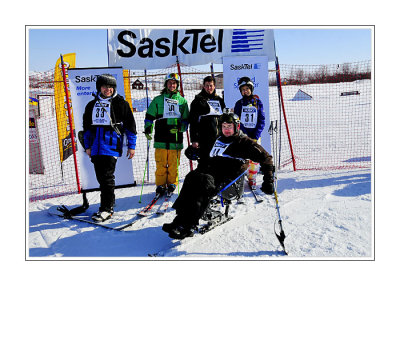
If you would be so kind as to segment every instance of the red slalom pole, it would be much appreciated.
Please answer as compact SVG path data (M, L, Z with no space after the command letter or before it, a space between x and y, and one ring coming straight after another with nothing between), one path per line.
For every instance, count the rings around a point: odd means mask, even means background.
M180 93L183 98L184 96L183 85L180 66L179 60L177 55L176 59L178 71L178 74L180 78ZM188 146L190 146L190 140L188 131L186 131L187 137ZM193 169L193 165L192 160L189 160L190 168L191 172Z
M280 73L280 68L277 56L275 62L276 66L277 84L277 85L279 93L285 124L286 130L288 138L289 145L292 157L292 160L294 171L296 171L296 164L294 155L293 150L290 134L288 126L286 114L284 104L282 91L282 87Z
M61 59L62 69L64 87L66 98L68 115L70 128L71 141L74 160L76 178L77 182L78 194L82 193L81 192L80 182L79 177L77 161L76 153L75 140L72 124L72 118L71 111L70 102L67 83L66 80L66 76L65 67L62 54L60 54Z

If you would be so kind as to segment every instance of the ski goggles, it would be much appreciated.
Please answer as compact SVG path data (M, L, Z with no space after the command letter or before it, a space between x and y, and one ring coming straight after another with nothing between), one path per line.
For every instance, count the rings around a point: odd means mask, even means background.
M166 80L174 80L179 82L180 78L178 74L176 73L171 73L167 75Z

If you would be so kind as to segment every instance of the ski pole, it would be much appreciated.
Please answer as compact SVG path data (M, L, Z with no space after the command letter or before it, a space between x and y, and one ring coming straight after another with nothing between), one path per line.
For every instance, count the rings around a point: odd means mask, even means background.
M147 81L147 71L145 68L144 72L145 76L145 80L146 96L146 114L149 106L148 88ZM149 162L147 158L147 180L149 183ZM147 154L149 154L149 151L150 145L148 141L147 148Z
M176 132L176 144L177 160L177 177L178 181L177 186L177 192L179 196L179 165L178 148L178 132Z
M279 203L278 202L278 198L276 190L274 190L274 198L276 203L276 207L278 218L278 224L280 229L279 234L276 231L274 226L274 232L285 254L288 255L284 243L286 236L283 230L282 221L280 213Z
M149 161L149 146L150 144L148 140L147 143L147 154L145 166L142 182L141 192L139 200L139 203L141 203L142 196L144 184L144 181L146 173L147 168Z
M279 234L276 231L274 225L274 232L285 254L288 255L284 243L286 236L283 229L282 220L281 218L279 205L277 191L277 178L275 177L275 173L273 173L274 191L275 206L276 208L278 219L278 224L280 229ZM269 132L271 136L272 146L272 150L275 152L276 147L274 143L274 133L275 131L273 125L273 121L271 121ZM274 158L274 165L276 165L276 155L272 158Z

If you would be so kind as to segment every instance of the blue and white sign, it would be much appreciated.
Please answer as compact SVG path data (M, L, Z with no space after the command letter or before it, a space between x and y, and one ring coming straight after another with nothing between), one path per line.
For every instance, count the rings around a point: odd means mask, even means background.
M179 62L189 66L212 63L221 63L224 56L244 56L248 55L259 56L270 56L272 62L275 56L274 39L273 30L247 29L148 29L127 29L108 29L108 56L109 66L120 66L126 69L140 70L145 69L161 69L175 64L178 56Z

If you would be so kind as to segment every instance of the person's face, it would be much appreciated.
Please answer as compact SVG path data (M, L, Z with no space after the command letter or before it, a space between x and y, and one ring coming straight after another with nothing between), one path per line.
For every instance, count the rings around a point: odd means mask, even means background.
M205 82L203 87L208 94L212 94L214 92L215 88L214 82L212 81L210 82Z
M250 87L246 86L248 85L243 85L245 86L242 86L240 90L243 97L244 96L249 96L251 95L251 91Z
M233 135L234 133L234 124L232 123L222 123L222 132L225 137L228 137Z
M114 90L113 87L112 87L108 85L102 85L100 90L102 95L105 97L109 97L113 95Z
M167 86L168 90L172 92L176 90L177 88L177 81L173 80L168 80L167 82Z

